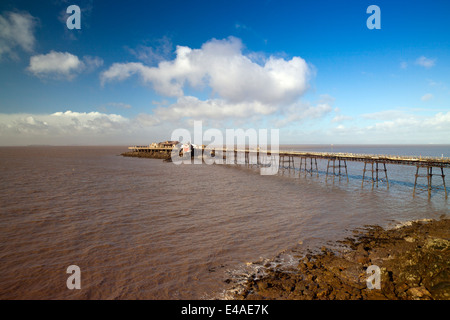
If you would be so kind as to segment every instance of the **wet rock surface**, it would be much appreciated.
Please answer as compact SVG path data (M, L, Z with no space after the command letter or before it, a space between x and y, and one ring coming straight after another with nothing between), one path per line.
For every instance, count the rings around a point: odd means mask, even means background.
M297 266L286 270L280 270L276 268L267 268L262 276L251 276L239 290L234 290L233 298L253 300L265 299L334 300L375 300L380 299L399 300L450 300L450 219L411 222L401 227L386 230L377 226L370 226L358 232L354 236L340 242L344 249L335 252L323 247L320 253L309 253L299 259ZM366 271L370 265L379 266L381 289L369 289L367 281L371 275Z
M129 151L131 152L127 152L120 154L123 156L130 157L147 158L158 159L162 159L166 161L170 161L171 159L171 155L165 152L139 152Z

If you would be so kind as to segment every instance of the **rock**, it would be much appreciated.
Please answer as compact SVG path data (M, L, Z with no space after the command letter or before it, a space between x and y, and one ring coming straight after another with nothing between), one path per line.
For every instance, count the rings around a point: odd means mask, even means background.
M269 268L263 272L263 276L253 282L249 281L246 288L241 295L236 295L237 299L243 298L280 299L324 299L350 300L363 299L369 300L382 299L397 299L426 300L435 299L450 300L450 241L445 239L450 239L450 219L444 219L439 221L419 222L408 224L401 228L386 230L376 227L368 228L366 232L357 233L354 239L347 239L342 242L348 247L341 253L334 253L325 247L321 247L321 252L317 253L305 248L305 256L300 259L296 268L287 270L281 264L276 270ZM381 289L368 290L366 281L368 277L366 271L369 264L379 266L381 270Z
M431 297L431 294L425 287L421 286L422 287L416 287L408 289L407 292L410 295L414 298L420 298L427 297Z
M365 265L369 263L370 261L369 256L366 254L359 254L357 255L356 255L355 259L357 263Z
M322 299L326 298L329 294L329 290L326 288L322 288L320 289L319 289L316 295L318 299Z
M444 239L440 239L436 238L434 239L428 239L425 245L428 248L432 248L438 250L444 250L450 247L450 241Z
M402 283L398 285L397 285L395 289L395 290L398 295L405 292L409 289L409 287L406 283Z
M450 300L450 281L444 281L435 285L430 289L433 299L442 300Z

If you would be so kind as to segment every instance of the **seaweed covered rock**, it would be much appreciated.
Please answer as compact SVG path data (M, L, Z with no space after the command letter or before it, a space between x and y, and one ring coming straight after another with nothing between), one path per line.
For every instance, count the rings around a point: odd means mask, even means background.
M340 242L346 246L346 250L335 253L325 248L319 254L307 254L298 262L298 266L293 270L285 271L268 268L263 276L257 279L249 279L245 284L243 289L235 292L234 299L256 299L343 300L358 300L362 299L371 300L379 299L430 300L450 300L450 219L439 220L412 222L402 227L386 230L376 226L368 227L353 238L348 238ZM373 264L380 268L380 289L369 289L367 285L368 275L367 268Z

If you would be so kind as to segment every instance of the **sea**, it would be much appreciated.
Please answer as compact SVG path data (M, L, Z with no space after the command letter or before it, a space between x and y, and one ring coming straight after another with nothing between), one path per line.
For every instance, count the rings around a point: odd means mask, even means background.
M304 254L316 251L325 246L337 250L341 249L339 241L372 224L388 228L411 220L448 218L450 205L446 198L440 169L434 169L433 187L429 198L426 178L419 176L415 196L413 192L416 167L387 164L388 181L383 179L376 185L368 179L362 180L364 162L347 162L348 176L326 174L327 160L318 160L318 171L299 170L297 160L295 169L280 169L275 175L262 175L256 165L176 164L157 159L123 157L126 146L83 147L29 146L29 147L0 147L0 299L70 299L177 300L228 299L247 277L264 274L265 267L288 268L295 265ZM392 155L450 157L450 145L283 145L280 150ZM72 274L69 267L74 265L79 268L80 289L70 289L68 283ZM450 170L445 168L445 184L450 195Z

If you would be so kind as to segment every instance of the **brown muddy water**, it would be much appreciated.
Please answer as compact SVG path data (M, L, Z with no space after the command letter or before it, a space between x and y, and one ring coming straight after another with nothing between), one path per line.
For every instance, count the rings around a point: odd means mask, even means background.
M422 184L416 198L412 197L415 167L388 165L390 188L382 183L372 190L370 182L361 187L362 163L349 163L349 180L325 176L326 162L319 162L319 175L281 169L277 175L261 176L257 168L226 165L177 165L160 160L122 157L118 155L126 151L126 147L0 147L0 299L222 299L227 297L227 291L247 274L270 261L283 266L295 261L296 256L307 249L315 250L323 245L331 246L351 233L353 229L372 224L387 226L410 220L429 218L436 219L449 213L449 205L443 194L441 176L432 177L437 187L429 200ZM450 156L450 146L389 147L333 146L334 151ZM81 269L81 290L68 290L66 268L75 264ZM314 147L312 151L332 151L328 147ZM300 146L288 146L292 149L306 150ZM447 169L446 184L450 186Z

